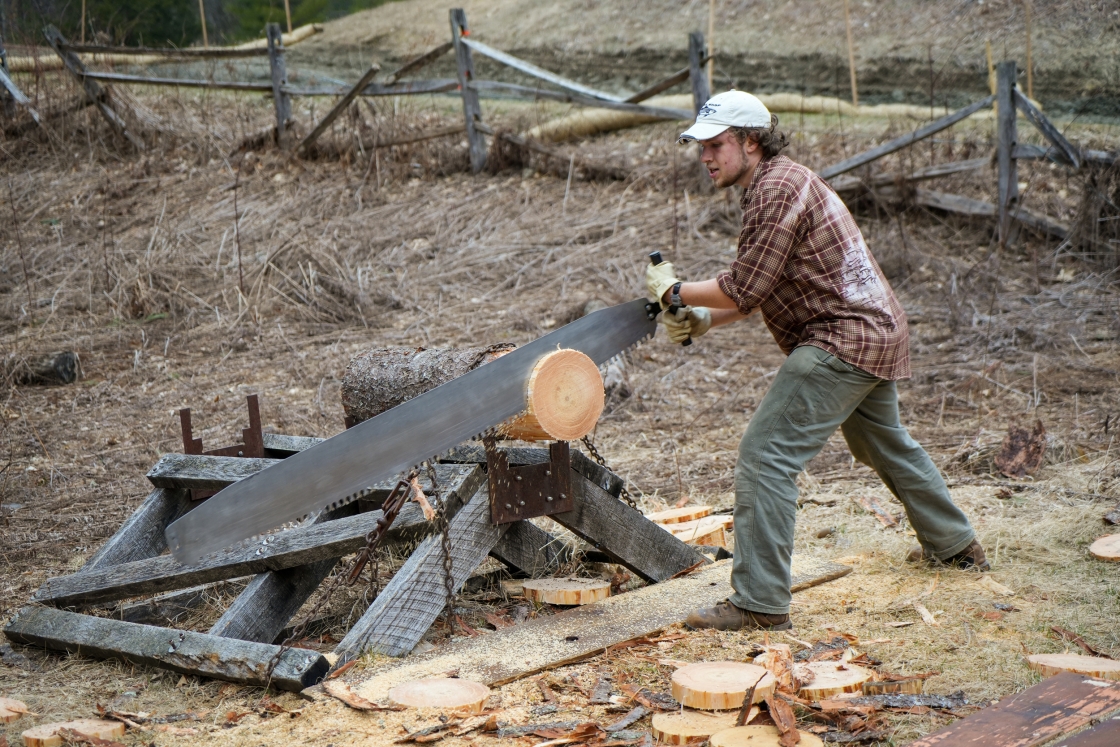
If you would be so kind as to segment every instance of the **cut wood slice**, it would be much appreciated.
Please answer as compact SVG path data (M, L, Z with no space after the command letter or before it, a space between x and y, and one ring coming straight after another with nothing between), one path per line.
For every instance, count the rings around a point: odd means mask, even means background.
M717 661L693 664L676 670L671 677L672 696L685 706L705 710L727 710L740 708L749 688L757 682L753 702L757 703L773 692L776 682L773 674L762 667L739 662Z
M1102 537L1091 544L1089 550L1090 554L1099 559L1116 562L1120 561L1120 534Z
M861 667L836 661L821 661L810 663L804 666L813 673L814 677L812 681L801 687L798 693L801 697L815 702L822 699L846 693L862 692L863 683L871 680L872 672Z
M1053 676L1065 671L1111 680L1120 680L1120 661L1092 656L1072 654L1036 654L1027 657L1028 666L1032 669L1041 673L1047 677Z
M490 694L489 688L480 683L464 679L450 678L429 678L401 684L391 689L388 694L389 700L398 705L419 708L438 708L460 710L471 713L481 713Z
M610 582L601 579L566 578L553 579L545 579L527 580L523 582L522 594L528 600L543 604L574 606L590 604L610 597Z
M669 744L686 744L689 740L709 738L712 734L734 727L739 711L732 711L721 713L711 713L700 711L682 711L669 713L656 713L652 719L652 731L654 738L661 742ZM747 720L752 720L759 712L759 708L752 707Z
M9 723L18 719L23 715L31 713L26 704L18 700L0 697L0 723Z
M57 747L65 742L59 732L63 730L71 730L83 736L105 740L114 740L123 737L125 733L125 725L121 722L97 719L79 719L71 721L47 724L34 727L23 732L22 737L26 747Z
M708 744L712 747L780 747L780 740L781 734L776 726L766 725L736 727L712 734ZM824 743L820 738L810 733L799 730L800 739L798 747L823 747Z
M505 437L529 441L552 440L577 440L590 433L598 421L604 407L604 389L602 377L597 366L587 355L577 350L563 349L548 353L537 362L529 378L526 390L526 411L501 427L500 431Z
M710 506L704 505L695 505L669 509L662 511L647 514L647 518L655 523L662 524L676 524L682 522L692 521L710 515L712 510Z
M919 678L885 681L870 681L862 683L862 691L864 695L896 694L922 694L924 686L924 680Z
M712 526L709 527L693 529L680 532L673 532L674 536L686 544L692 545L727 548L726 533L722 526Z

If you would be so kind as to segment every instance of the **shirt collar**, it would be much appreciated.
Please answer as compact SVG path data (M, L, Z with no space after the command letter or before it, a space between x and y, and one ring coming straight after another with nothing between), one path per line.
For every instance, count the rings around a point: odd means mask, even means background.
M775 157L762 159L756 167L749 187L743 191L741 203L744 206L752 197L760 177L767 172L773 167L773 162L782 156L773 156Z

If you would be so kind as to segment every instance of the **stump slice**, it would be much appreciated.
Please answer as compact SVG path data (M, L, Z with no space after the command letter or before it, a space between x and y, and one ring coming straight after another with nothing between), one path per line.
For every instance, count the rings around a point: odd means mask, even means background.
M604 392L602 376L591 358L578 350L562 349L548 353L536 363L527 383L525 412L499 429L505 437L530 441L553 440L577 440L590 433L598 421L604 407Z
M674 698L687 707L705 710L727 710L740 708L749 688L757 682L753 702L758 703L774 691L776 681L772 673L757 665L727 661L714 661L688 665L675 671L671 679L671 691Z
M522 594L527 599L538 603L571 606L585 605L600 601L610 596L610 582L605 580L576 578L549 578L523 581Z
M862 692L864 696L887 694L923 694L924 680L919 678L912 679L883 681L870 681L862 683Z
M712 735L709 741L710 747L780 747L780 732L776 726L766 725L737 727L731 728ZM819 737L804 731L799 730L800 738L799 747L823 747L824 743Z
M1090 545L1089 551L1092 556L1098 559L1116 562L1120 562L1120 534L1103 536Z
M696 520L711 514L711 507L706 505L695 505L669 509L649 514L647 514L647 518L656 523L665 525L674 524Z
M8 698L0 697L0 724L13 722L22 716L31 713L26 704L18 700Z
M836 661L819 661L805 665L814 675L814 679L800 689L798 693L801 697L815 702L825 698L846 693L862 692L863 684L871 679L873 672L861 667Z
M663 743L672 744L685 744L693 739L708 739L711 735L734 727L738 714L737 710L724 713L713 713L686 710L686 711L655 714L652 719L652 732L655 739ZM748 721L758 715L759 709L753 706L748 717Z
M117 740L125 735L125 725L121 722L89 718L63 722L44 724L24 731L21 736L26 747L58 747L64 743L64 737L59 733L63 730L71 730L84 736L104 740Z
M1027 657L1028 667L1048 677L1054 676L1064 671L1110 680L1120 680L1120 661L1098 657L1074 654L1035 654Z
M407 682L392 688L388 694L389 700L398 705L417 708L436 708L460 710L471 713L481 713L490 694L489 688L480 683L463 679L437 677Z

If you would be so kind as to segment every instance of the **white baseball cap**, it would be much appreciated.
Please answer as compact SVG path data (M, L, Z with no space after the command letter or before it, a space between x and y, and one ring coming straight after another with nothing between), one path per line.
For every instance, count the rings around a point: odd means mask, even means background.
M730 127L769 128L771 124L771 114L762 102L753 95L742 91L732 90L712 96L700 109L694 125L679 136L678 142L707 140L717 136Z

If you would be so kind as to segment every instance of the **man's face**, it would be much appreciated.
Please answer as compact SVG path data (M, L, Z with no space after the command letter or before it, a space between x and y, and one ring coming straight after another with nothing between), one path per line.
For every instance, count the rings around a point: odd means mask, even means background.
M729 131L725 131L712 139L700 141L701 149L700 159L717 187L724 188L737 184L744 187L750 186L745 183L759 159L760 154L757 143L747 140L741 144Z

